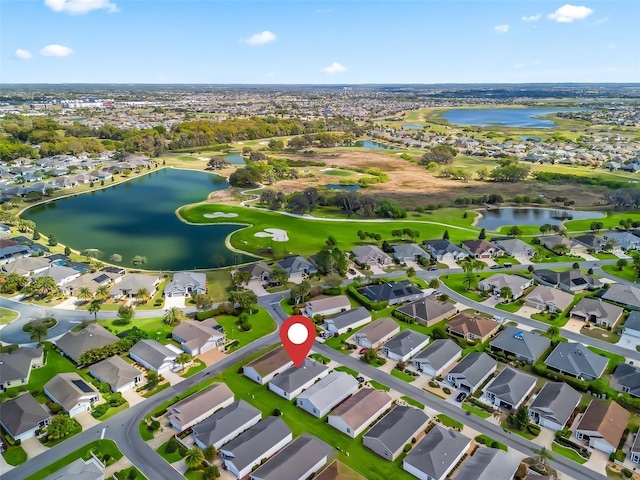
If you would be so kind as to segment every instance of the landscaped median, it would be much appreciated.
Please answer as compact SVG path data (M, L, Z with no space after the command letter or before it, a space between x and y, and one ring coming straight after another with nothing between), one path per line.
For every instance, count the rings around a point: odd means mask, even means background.
M572 448L563 446L559 444L554 441L552 444L552 451L572 460L578 463L583 464L587 462L589 458L585 458L578 453L577 451Z

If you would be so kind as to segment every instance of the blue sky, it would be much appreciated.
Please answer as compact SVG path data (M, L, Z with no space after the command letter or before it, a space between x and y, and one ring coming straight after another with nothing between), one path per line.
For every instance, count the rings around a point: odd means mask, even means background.
M0 83L297 83L301 84L539 82L640 82L640 1L525 1L457 0L315 1L136 0L0 0Z

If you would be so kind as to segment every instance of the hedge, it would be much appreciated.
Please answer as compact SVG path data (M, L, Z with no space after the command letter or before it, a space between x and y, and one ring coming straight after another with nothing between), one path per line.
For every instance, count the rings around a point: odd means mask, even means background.
M388 306L388 302L386 301L373 302L358 292L352 284L347 287L347 293L353 298L367 308L375 311L384 309Z

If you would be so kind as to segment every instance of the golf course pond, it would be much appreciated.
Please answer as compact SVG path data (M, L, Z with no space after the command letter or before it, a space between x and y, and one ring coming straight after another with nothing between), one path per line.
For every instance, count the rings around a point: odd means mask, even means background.
M225 237L243 226L223 224L200 226L183 223L174 212L183 205L205 200L210 192L228 188L226 180L218 175L195 171L165 168L111 187L53 201L30 208L23 213L23 218L35 221L39 232L47 235L54 234L58 241L76 250L97 249L102 253L101 258L108 262L112 254L122 255L122 265L130 267L132 258L137 255L145 256L148 262L142 268L156 270L176 270L219 267L250 260L254 258L229 251L225 245Z
M580 211L544 208L500 208L492 210L477 210L483 216L477 221L476 226L480 228L485 228L489 230L496 230L503 226L520 225L531 225L540 226L545 224L558 225L565 221L571 220L594 219L603 218L606 213L597 211Z

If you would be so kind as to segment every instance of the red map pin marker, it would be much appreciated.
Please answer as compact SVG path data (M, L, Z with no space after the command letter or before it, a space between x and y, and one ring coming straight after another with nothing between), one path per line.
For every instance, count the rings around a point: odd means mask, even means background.
M315 326L311 320L305 316L301 315L294 315L285 320L280 329L280 337L283 345L286 351L294 363L295 366L299 368L308 354L315 340L316 332Z

